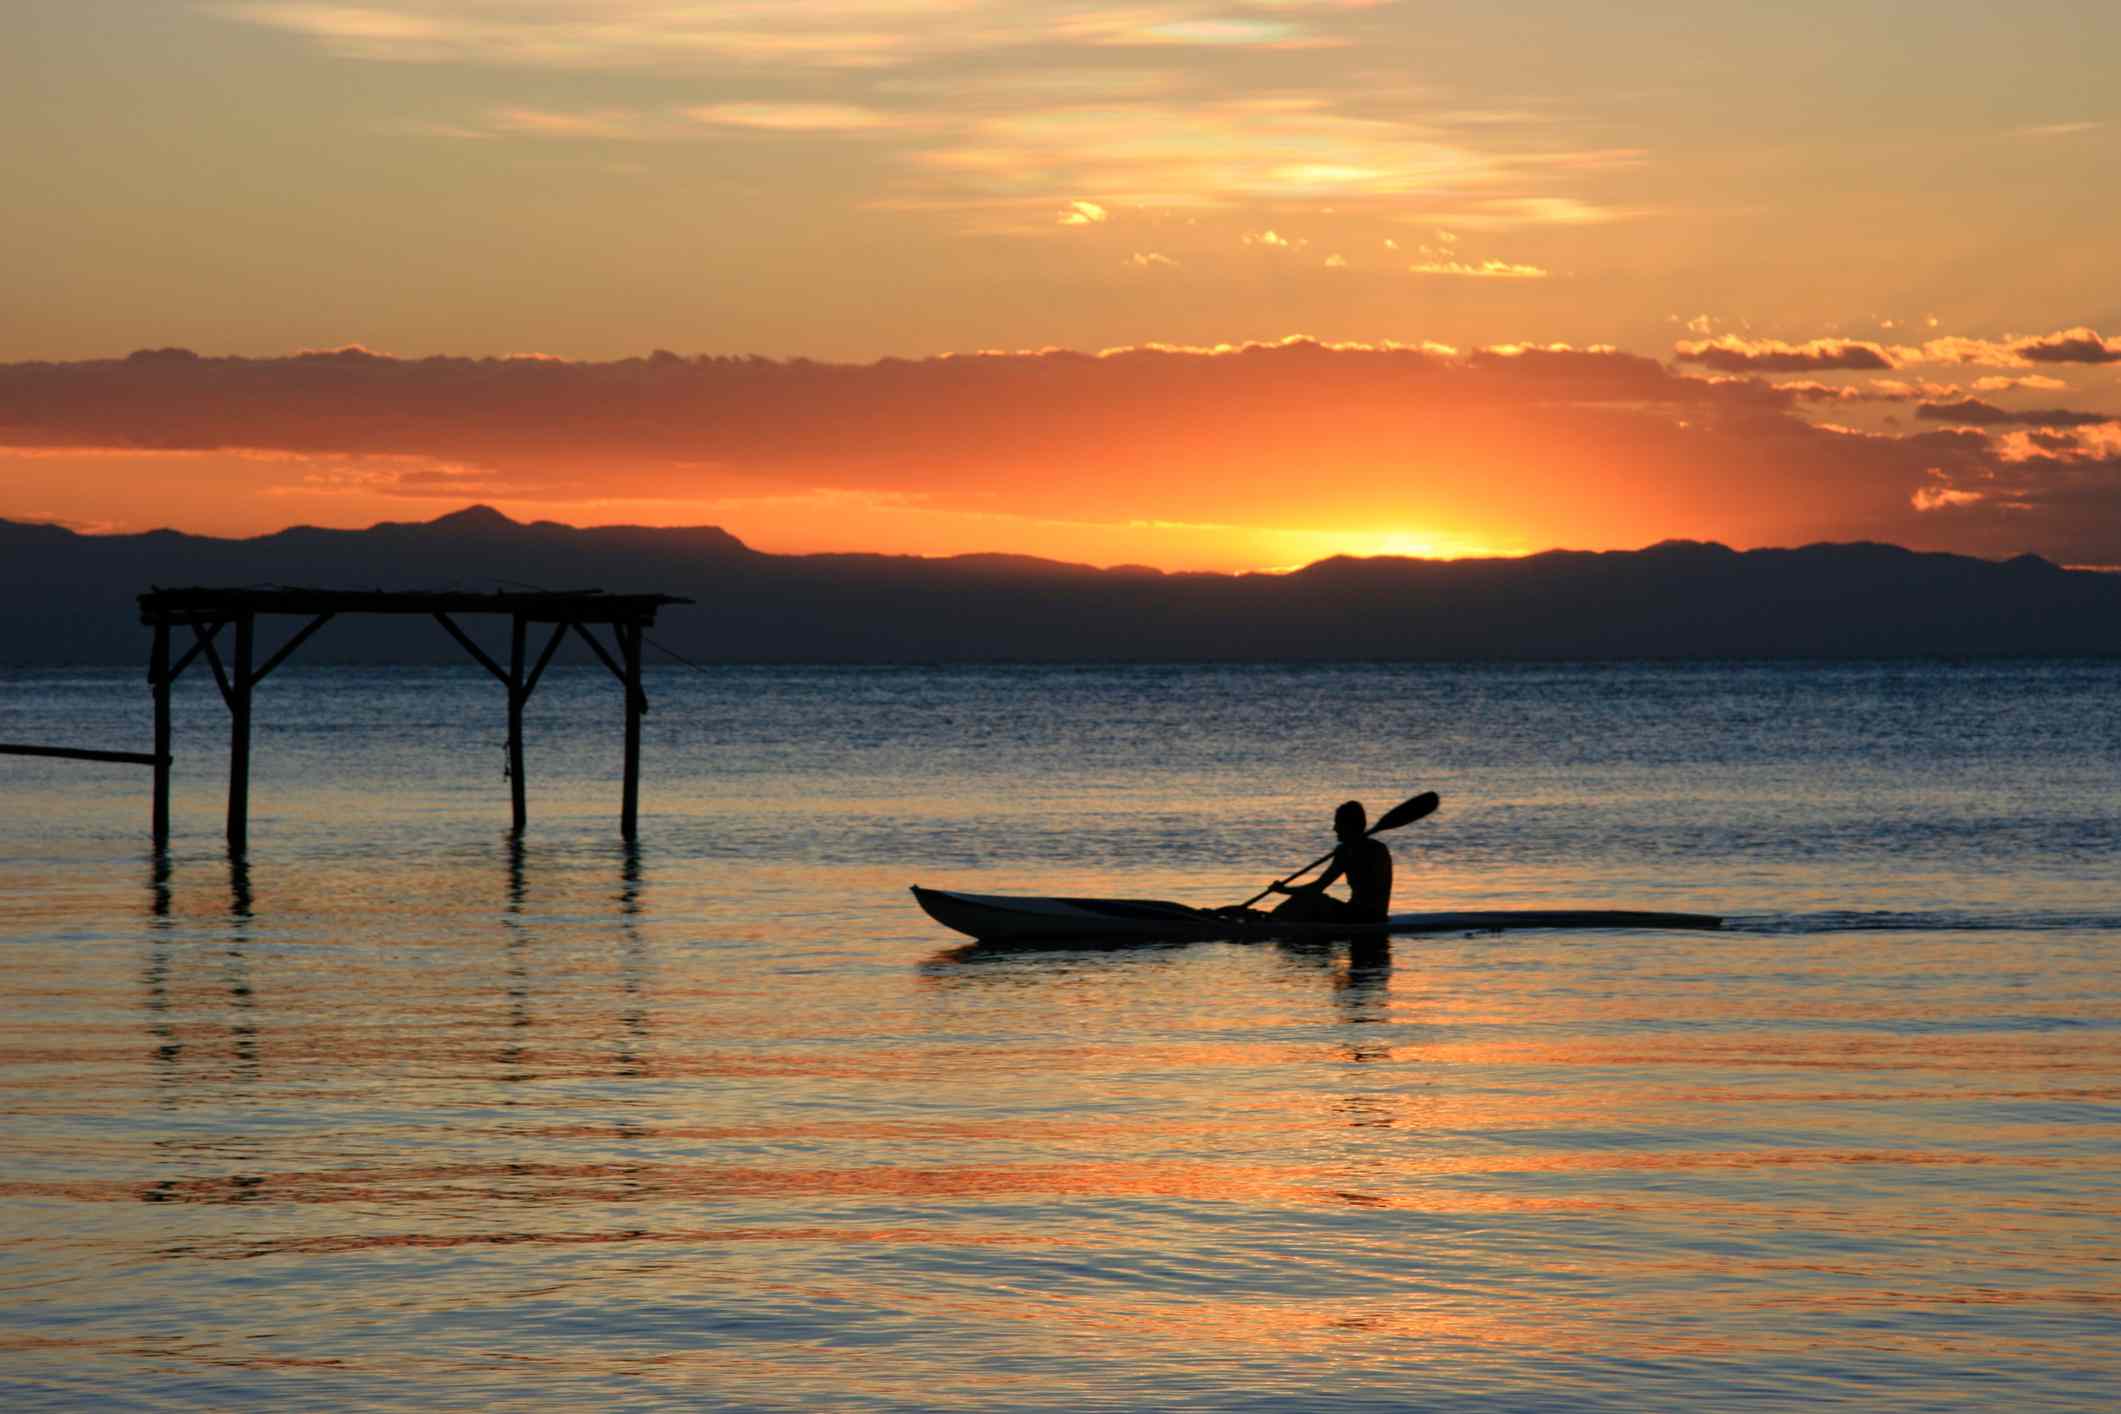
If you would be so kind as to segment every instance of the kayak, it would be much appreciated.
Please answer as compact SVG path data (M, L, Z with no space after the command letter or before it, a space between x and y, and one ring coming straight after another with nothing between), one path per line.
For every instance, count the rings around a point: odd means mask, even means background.
M1723 919L1701 914L1628 910L1530 910L1464 911L1393 914L1380 923L1362 924L1282 921L1260 912L1223 913L1166 901L981 895L912 886L915 901L939 924L983 942L1112 942L1372 938L1401 934L1532 929L1717 929Z

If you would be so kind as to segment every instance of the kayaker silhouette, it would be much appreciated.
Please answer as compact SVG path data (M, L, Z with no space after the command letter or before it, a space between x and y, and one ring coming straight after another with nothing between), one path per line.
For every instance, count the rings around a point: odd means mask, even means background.
M1312 882L1292 886L1276 880L1269 889L1290 896L1273 911L1276 918L1288 921L1335 923L1381 923L1388 915L1393 876L1393 860L1389 848L1367 831L1367 812L1360 801L1349 800L1336 808L1333 828L1339 841L1324 874ZM1348 881L1350 896L1346 901L1326 893L1326 888L1344 876Z

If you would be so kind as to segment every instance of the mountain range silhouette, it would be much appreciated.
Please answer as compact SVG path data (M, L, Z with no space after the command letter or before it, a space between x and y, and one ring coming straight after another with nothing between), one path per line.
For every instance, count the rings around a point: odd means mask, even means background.
M872 554L777 555L753 550L720 528L575 527L518 521L476 505L423 523L382 523L361 531L298 527L250 539L218 539L168 531L90 537L56 526L0 520L0 664L37 665L138 663L148 648L134 596L152 587L287 585L353 589L541 589L671 593L697 602L666 610L651 636L660 646L699 662L841 662L1389 660L2121 655L2121 575L2065 569L2031 554L2000 562L1865 543L1737 551L1718 544L1672 540L1635 551L1552 551L1520 558L1445 561L1334 557L1288 574L1167 573L1135 566L1101 569L1026 556L983 554L938 559ZM303 662L457 662L462 651L430 622L345 617L304 647Z

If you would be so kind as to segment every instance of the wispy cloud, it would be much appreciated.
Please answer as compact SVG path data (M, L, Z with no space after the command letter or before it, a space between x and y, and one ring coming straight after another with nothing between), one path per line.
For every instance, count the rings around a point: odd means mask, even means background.
M1534 265L1513 263L1491 258L1474 263L1452 260L1421 263L1410 266L1410 271L1417 274L1480 278L1511 279L1547 279L1550 271Z
M1101 42L1120 44L1176 45L1283 49L1343 44L1345 40L1308 33L1296 24L1279 20L1229 17L1165 20L1142 24L1122 21Z
M974 4L937 0L807 0L801 5L681 6L646 0L531 0L518 4L468 6L448 0L377 0L361 5L269 1L216 6L225 16L303 36L341 54L370 61L452 63L553 70L666 69L693 71L732 64L770 63L805 69L856 70L884 67L978 46L985 37L979 27L935 23L950 13L973 10Z
M685 116L698 123L716 126L787 132L860 132L892 127L902 122L897 116L872 108L849 104L815 103L731 102L691 106L682 110Z
M1471 229L1493 230L1546 225L1565 226L1592 225L1634 219L1642 213L1627 208L1599 205L1573 195L1531 195L1492 196L1435 213L1451 224Z
M649 136L644 115L634 110L609 109L583 112L561 112L519 107L503 107L488 114L488 128L490 132L548 137L617 139Z
M2008 130L2006 136L2017 138L2036 139L2049 139L2079 136L2099 131L2105 127L2105 123L2097 121L2072 121L2022 126Z
M524 72L525 100L468 122L460 111L407 115L400 131L447 136L698 139L702 129L730 141L782 133L889 136L864 199L920 200L973 213L996 197L1033 195L1050 203L1080 191L1133 207L1258 209L1311 200L1401 216L1447 210L1452 221L1477 229L1600 223L1630 216L1588 190L1605 171L1646 161L1641 150L1571 144L1567 113L1516 109L1503 133L1446 104L1411 101L1405 83L1381 96L1374 75L1375 7L1361 3L1183 0L1056 6L1037 0L806 0L800 4L681 5L662 0L369 0L362 4L224 0L217 13L296 36L358 61ZM713 84L715 100L628 112L573 109L537 94L541 71L646 71ZM1261 54L1290 52L1279 87L1259 87Z

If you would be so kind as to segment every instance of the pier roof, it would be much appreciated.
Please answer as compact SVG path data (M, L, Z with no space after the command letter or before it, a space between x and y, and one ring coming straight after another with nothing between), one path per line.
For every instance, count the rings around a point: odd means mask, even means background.
M691 599L663 594L607 593L598 589L567 591L403 591L330 589L275 585L271 586L157 588L137 596L143 624L223 621L252 614L329 615L357 613L418 615L491 613L518 616L530 622L652 625L660 607L693 603Z

